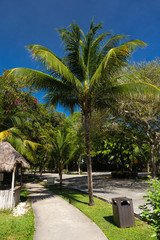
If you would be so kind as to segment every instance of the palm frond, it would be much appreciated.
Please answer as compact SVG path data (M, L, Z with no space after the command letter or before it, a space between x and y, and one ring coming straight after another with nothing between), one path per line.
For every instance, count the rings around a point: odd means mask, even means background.
M123 34L119 35L115 35L109 39L105 45L103 47L100 53L100 56L103 52L103 54L107 54L105 53L107 52L112 48L118 47L120 43L124 40L128 38L128 36L126 35L122 35Z
M101 52L102 44L103 40L107 38L106 37L111 35L111 33L107 32L105 33L104 33L94 37L90 43L90 47L89 44L87 49L85 46L85 52L83 53L87 54L87 51L89 51L87 67L88 67L89 78L91 78L96 70L97 66L101 63L100 62L98 58L100 50ZM86 59L86 57L84 54L84 58ZM88 77L87 75L86 78Z
M128 59L135 49L139 47L143 47L147 45L143 42L138 40L132 40L125 43L120 46L115 48L111 48L107 53L100 64L92 77L90 81L90 88L97 82L104 78L105 75L110 76L112 76L123 67L126 66L127 62Z
M68 82L78 89L83 87L81 83L73 74L65 64L52 52L48 49L40 45L30 45L26 47L32 52L33 59L34 58L39 62L40 62L46 66L47 70L51 71L54 70L60 75L58 76L63 76Z
M93 71L93 66L94 66L96 62L97 52L99 48L100 42L104 39L107 34L102 34L101 37L97 36L97 31L101 29L102 29L102 23L98 24L97 25L93 23L93 20L92 20L89 31L88 32L86 35L85 39L82 40L83 43L82 52L83 57L85 66L86 66L86 71L84 81L85 81L85 85L87 85L86 83L88 80Z
M41 144L33 142L33 141L28 140L24 140L24 144L25 144L27 148L28 146L31 150L36 151L38 147L42 146L41 145Z
M30 83L31 84L36 88L40 90L53 91L55 87L56 88L60 88L59 87L64 85L64 83L60 80L49 75L40 71L30 69L26 68L15 68L10 70L9 70L4 73L5 76L8 77L14 77L19 79L20 80L27 79Z
M143 81L143 82L152 84L151 80L149 78L145 77L142 78L141 74L137 73L130 72L126 73L128 72L123 73L123 72L119 74L112 78L112 83L113 81L115 86L117 83L117 85L125 83L138 83Z
M0 132L0 141L5 141L10 135L11 137L11 132L9 130L5 130L5 131Z
M147 46L147 44L142 41L138 40L131 40L127 42L126 42L119 47L123 52L126 48L126 52L128 52L129 56L138 48L141 48Z
M8 139L8 142L22 155L29 160L33 162L34 160L34 155L35 151L29 146L31 145L26 144L26 143L23 139L23 138L15 136L17 137L15 137L14 135Z
M112 90L111 88L112 94L122 97L129 97L138 99L145 99L149 100L151 97L151 99L155 98L154 99L159 101L160 95L160 89L153 85L148 83L140 82L138 83L129 83L121 84L112 88Z
M87 35L87 38L89 34L90 36L91 32L94 36L97 32L97 30L103 29L102 24L102 22L98 24L94 24L94 23L93 19L92 19L89 31Z
M101 34L94 39L92 44L92 48L95 49L100 49L100 48L102 45L102 41L108 36L112 35L112 33L108 32L104 32L106 33Z
M45 100L48 105L52 105L56 107L57 107L59 103L62 106L67 109L69 108L70 112L73 113L76 108L76 107L79 103L77 98L75 94L75 96L69 91L65 92L67 91L56 91L53 93L49 93L45 95L43 99Z
M20 130L19 129L15 127L10 127L12 128L8 128L8 129L1 132L0 133L0 139L1 141L13 139L20 138L22 138L22 134Z
M74 22L74 24L72 24L69 26L69 30L65 28L59 29L58 30L58 31L63 42L64 47L66 55L62 60L80 81L82 82L84 78L85 69L85 65L81 54L82 54L83 43L82 42L83 35L81 30L78 25Z

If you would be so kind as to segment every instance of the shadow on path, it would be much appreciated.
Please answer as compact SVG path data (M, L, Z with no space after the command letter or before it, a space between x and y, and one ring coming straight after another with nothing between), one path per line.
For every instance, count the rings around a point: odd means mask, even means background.
M46 189L42 186L38 184L31 183L27 183L26 186L27 189L30 197L31 201L32 202L34 203L38 201L43 200L50 198L55 197L55 194L47 189Z

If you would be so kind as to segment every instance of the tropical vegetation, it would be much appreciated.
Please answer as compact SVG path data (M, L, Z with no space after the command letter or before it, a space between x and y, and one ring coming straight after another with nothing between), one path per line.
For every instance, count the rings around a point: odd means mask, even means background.
M24 68L15 68L4 73L7 78L15 78L19 80L24 80L37 89L47 91L48 93L45 98L48 103L55 106L60 104L68 108L73 112L77 105L80 109L82 114L85 135L88 181L89 205L94 205L93 196L92 167L90 149L90 117L94 109L102 108L114 105L115 97L120 94L124 96L134 93L137 96L141 95L148 92L148 95L159 94L159 89L146 82L142 84L139 78L133 78L132 82L130 77L134 74L123 74L122 70L128 66L128 59L137 47L143 47L147 44L139 40L131 40L127 41L127 36L123 35L113 34L109 32L98 34L102 28L102 24L94 24L93 19L92 21L89 30L86 34L80 29L76 22L70 25L69 28L64 28L58 29L65 51L65 56L61 59L46 47L39 45L30 45L26 48L31 52L33 57L39 62L44 69L44 71L40 71Z
M160 182L157 177L154 179L149 179L148 181L150 185L150 189L147 190L147 195L143 197L146 199L146 203L145 204L140 206L140 209L143 210L142 213L142 218L143 220L148 222L152 227L155 230L157 237L158 240L160 239Z

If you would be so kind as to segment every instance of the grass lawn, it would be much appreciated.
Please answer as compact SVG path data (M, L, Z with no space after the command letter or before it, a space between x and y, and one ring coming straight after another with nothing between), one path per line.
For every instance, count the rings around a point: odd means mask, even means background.
M96 198L94 198L95 204L96 205L92 207L88 206L88 195L71 189L64 188L60 189L59 186L51 186L48 188L54 192L76 207L96 223L101 229L107 237L110 240L154 240L158 238L154 237L151 236L155 233L154 232L149 225L140 220L136 218L135 221L135 227L125 228L126 229L121 229L114 225L112 209L112 205Z
M29 210L27 214L23 216L14 217L11 211L1 211L0 214L0 240L31 240L33 239L34 229L34 217L32 209L30 210ZM28 200L28 195L27 191L23 188L21 192L21 201L25 201Z

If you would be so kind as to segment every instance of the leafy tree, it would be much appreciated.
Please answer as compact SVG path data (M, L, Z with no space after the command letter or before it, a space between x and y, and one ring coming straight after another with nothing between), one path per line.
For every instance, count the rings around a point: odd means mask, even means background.
M38 102L36 108L31 117L27 119L23 124L20 129L22 131L27 140L35 142L39 144L33 160L32 163L33 168L37 168L38 167L40 172L40 176L42 177L42 173L45 167L45 166L50 160L52 158L51 153L52 140L55 136L56 128L57 127L62 124L64 120L64 116L60 113L57 112L51 108L46 108L46 106Z
M160 85L159 77L160 73L160 60L159 58L155 58L157 59L148 62L144 61L137 64L135 63L129 67L128 71L129 71L135 75L136 77L138 74L138 77L157 86L159 87Z
M160 138L159 133L160 125L159 116L160 118L159 111L160 111L159 104L154 102L149 101L148 103L146 102L140 102L134 101L134 107L132 103L127 104L123 109L123 117L127 125L128 122L128 131L130 128L130 136L132 136L138 141L136 142L141 141L141 143L146 143L150 145L151 146L150 151L150 160L152 167L152 176L155 177L157 173L156 166L156 156L158 152L159 142Z
M28 140L22 132L22 127L24 122L31 118L31 112L36 109L37 102L38 102L36 98L32 97L30 93L23 92L24 87L23 83L19 83L13 79L9 79L5 78L2 76L0 76L0 86L1 84L0 98L0 141L7 141L19 152L23 155L29 160L33 160L33 153L37 147L36 143Z
M147 84L125 83L114 76L127 64L127 60L136 48L145 46L144 42L137 40L126 41L127 36L123 35L114 35L108 32L103 33L98 35L97 33L102 27L102 23L95 25L92 20L89 30L85 35L76 23L71 24L68 29L65 28L57 29L63 42L66 55L61 59L57 57L54 53L45 47L38 45L31 45L27 46L28 50L31 51L32 55L38 62L42 64L49 73L23 68L18 68L10 70L4 74L8 77L13 76L19 79L29 79L37 89L45 90L49 92L46 98L50 104L58 105L58 103L66 107L69 107L72 112L75 108L75 106L80 106L84 119L84 125L85 133L86 151L88 171L88 183L89 205L94 205L93 198L92 173L92 168L90 152L90 138L89 134L90 130L90 117L93 107L107 106L108 102L108 98L112 99L112 95L122 92L126 94L130 90L136 92L137 87L143 90L151 87ZM105 91L106 98L101 98ZM152 91L159 91L155 88L152 88ZM110 38L106 41L109 36Z
M115 120L117 124L125 127L120 129L123 133L127 134L135 140L139 146L142 151L142 143L148 145L148 150L150 150L150 161L152 168L152 177L156 177L159 169L160 157L160 137L159 133L160 127L160 111L159 102L155 98L149 97L147 99L142 95L135 99L134 97L127 101L123 101L122 99L118 99L118 107L114 110L114 115L118 117ZM147 62L149 63L143 62L130 67L129 72L134 75L134 78L141 78L145 82L152 84L159 87L160 62L157 58L155 61ZM119 118L122 120L118 121L118 119Z
M93 164L94 168L99 167L98 165L101 163L103 171L104 170L118 170L132 172L133 168L134 153L134 148L135 148L133 139L130 138L126 136L126 135L116 131L107 131L106 129L105 133L105 137L103 137L102 141L98 142L97 146L95 146L93 154Z

